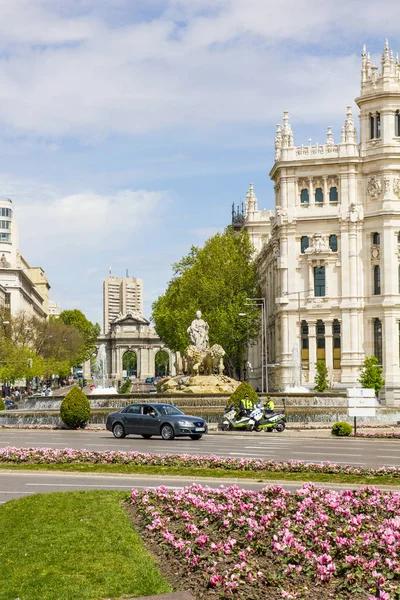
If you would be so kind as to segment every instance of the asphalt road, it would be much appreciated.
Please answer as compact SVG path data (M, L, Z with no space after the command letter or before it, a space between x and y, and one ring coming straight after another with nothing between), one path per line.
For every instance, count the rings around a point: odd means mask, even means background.
M186 478L180 477L170 478L163 476L151 477L124 475L114 475L51 473L22 471L0 471L0 504L29 495L41 493L102 489L123 491L128 493L134 488L139 489L152 488L164 485L172 489L178 489L200 481L193 478ZM217 479L202 479L200 484L216 489L222 485L226 486L235 485L245 489L258 490L270 485L265 482L256 481ZM296 482L291 483L275 481L273 485L279 485L288 490L293 491L299 488L303 484ZM321 487L328 487L332 489L344 489L350 487L354 489L361 486L354 485L326 484L315 484ZM399 491L399 488L387 486L381 489Z
M284 461L292 459L308 462L320 462L331 461L339 464L360 465L369 467L386 466L400 466L400 440L368 440L348 438L329 438L291 437L285 434L268 434L264 432L259 434L207 435L197 442L183 437L168 442L157 438L146 440L136 436L130 436L121 440L115 439L108 431L79 431L0 430L0 446L70 448L94 450L118 450L148 452L159 454L171 453L176 454L186 453L191 454L224 456L233 458L246 457Z

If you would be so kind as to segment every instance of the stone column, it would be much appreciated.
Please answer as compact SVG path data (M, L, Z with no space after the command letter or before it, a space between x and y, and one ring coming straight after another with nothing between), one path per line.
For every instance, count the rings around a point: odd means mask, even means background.
M327 177L324 177L323 180L323 200L324 204L329 204L329 193L328 188Z
M311 204L315 204L314 190L312 178L309 178L309 203Z
M314 289L314 269L313 265L309 262L308 271L308 287L307 289L309 290L307 296L310 298L314 297L315 290Z
M381 273L381 294L385 296L384 300L384 304L392 304L395 299L388 298L388 296L398 295L399 286L398 275L397 239L394 233L393 228L389 223L384 223L383 232L381 240L381 257L380 261Z
M287 183L287 178L282 176L280 182L281 189L280 190L280 203L283 208L287 208L288 204Z
M315 377L315 370L317 359L317 355L316 332L316 321L312 321L308 320L309 332L309 382L312 383Z
M279 263L281 268L281 296L284 296L288 291L288 267L287 263L288 253L288 238L287 234L282 232L280 240L280 253L281 255Z
M351 298L355 300L357 297L357 231L356 224L352 224L350 228L349 235L349 281L350 287L349 294Z
M333 320L324 320L325 328L325 358L326 366L328 370L333 369L333 334L332 330Z

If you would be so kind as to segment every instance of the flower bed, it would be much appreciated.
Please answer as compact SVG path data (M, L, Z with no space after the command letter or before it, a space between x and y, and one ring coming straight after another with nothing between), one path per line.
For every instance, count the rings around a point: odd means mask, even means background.
M400 439L400 431L392 431L388 432L358 432L356 433L356 437L370 438L387 438Z
M321 599L373 599L378 588L384 600L400 599L400 493L388 493L369 487L354 491L333 491L315 488L312 484L305 484L298 492L291 493L278 486L270 486L258 492L231 487L214 490L196 485L180 490L171 490L163 486L154 490L132 491L132 499L128 510L135 525L141 529L145 543L162 558L162 568L201 598L234 597L247 600L256 598Z
M0 449L0 463L15 464L66 464L119 464L137 466L152 466L211 469L222 469L230 471L245 471L259 473L293 473L342 474L368 476L387 476L396 478L400 477L400 467L392 466L384 466L376 468L370 468L359 466L341 465L327 461L314 463L292 460L280 462L273 460L267 460L248 458L233 458L210 455L166 454L162 455L147 453L120 451L91 451L84 449L74 449L70 448L60 449L27 447L29 448L18 448L9 446Z

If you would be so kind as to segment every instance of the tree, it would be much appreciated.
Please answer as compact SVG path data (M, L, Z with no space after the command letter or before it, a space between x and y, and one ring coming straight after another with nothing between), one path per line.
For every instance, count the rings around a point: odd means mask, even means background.
M194 317L197 310L202 310L202 318L208 322L209 328L210 345L217 343L223 346L230 372L233 373L236 367L242 366L246 350L247 343L251 343L258 335L260 326L260 313L257 308L248 303L247 299L257 297L258 293L256 272L253 256L254 251L246 231L237 233L229 226L224 233L219 233L207 240L203 248L192 247L189 254L173 265L173 276L166 291L153 305L153 317L157 333L171 350L183 352L190 343L187 329Z
M376 396L378 396L380 391L385 384L385 382L382 376L383 369L379 364L378 358L374 356L370 356L365 359L362 367L360 370L360 376L358 380L362 387L367 388L374 388Z
M159 350L155 356L155 367L156 375L159 376L164 376L168 374L169 368L169 353L164 350Z
M76 328L80 332L83 337L84 343L80 352L76 359L76 364L81 364L90 358L94 352L97 339L99 337L101 329L98 323L94 324L88 320L82 312L76 308L72 310L66 310L61 312L59 316L59 320L66 325Z
M315 385L314 389L321 393L325 391L328 387L328 383L327 378L328 374L328 370L326 366L325 361L319 360L316 364L316 368Z

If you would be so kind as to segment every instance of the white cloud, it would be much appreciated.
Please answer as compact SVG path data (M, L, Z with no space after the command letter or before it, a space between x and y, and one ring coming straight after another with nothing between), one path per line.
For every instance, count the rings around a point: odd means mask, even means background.
M283 108L291 108L298 120L324 121L327 115L335 117L358 92L360 60L341 42L352 38L361 42L364 35L383 36L396 33L400 14L400 4L391 0L382 0L377 11L375 0L338 0L334 3L320 0L177 0L160 3L165 11L147 22L128 19L124 26L112 26L110 15L122 11L134 14L131 2L96 3L91 1L69 4L68 16L63 15L61 0L2 0L0 7L0 45L3 49L0 65L0 123L11 131L51 136L76 136L81 138L118 133L136 133L178 126L194 129L226 122L256 122L275 123Z

